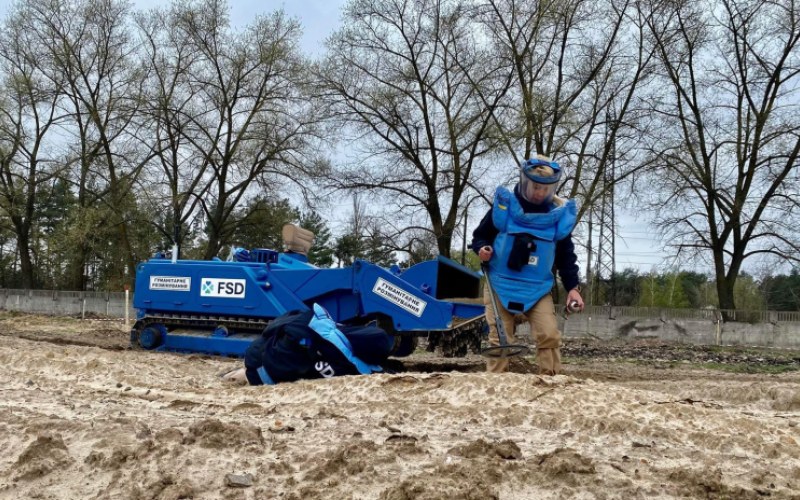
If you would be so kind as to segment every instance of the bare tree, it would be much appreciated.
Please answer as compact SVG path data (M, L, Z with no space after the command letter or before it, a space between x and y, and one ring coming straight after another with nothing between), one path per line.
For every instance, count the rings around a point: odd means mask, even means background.
M189 41L187 31L172 29L188 8L185 4L174 3L171 7L136 13L135 18L142 40L142 55L147 73L145 89L146 101L141 113L150 123L152 138L157 154L140 180L140 190L153 211L166 215L145 221L157 229L165 241L172 241L179 255L190 230L202 215L197 209L211 184L207 173L210 163L191 145L190 134L195 144L202 139L192 125L192 118L200 113L202 99L198 86L191 84L192 68L200 63L201 54Z
M641 165L629 154L638 137L636 129L643 117L638 97L641 87L648 80L653 53L643 38L643 22L629 0L568 0L560 3L538 0L487 0L481 9L481 20L491 34L497 56L513 76L514 88L495 117L504 148L516 164L535 153L548 155L571 164L570 175L562 181L569 189L569 197L581 196L584 200L579 217L618 182L633 174ZM612 162L615 168L612 176L609 171Z
M37 223L36 205L42 201L41 187L49 183L58 172L59 148L55 147L58 123L63 122L65 115L59 106L58 84L48 81L37 67L37 51L38 39L25 29L23 20L16 15L8 16L3 26L5 35L0 42L0 66L4 80L2 86L0 102L0 205L8 215L17 242L22 288L33 288L36 282L33 253L36 239L35 230Z
M72 147L71 157L68 161L72 167L78 207L73 219L79 232L89 234L99 226L114 228L124 262L123 268L133 277L137 259L129 233L130 223L125 212L131 203L131 188L149 153L141 150L141 142L137 137L138 126L134 119L137 113L141 73L132 63L133 48L128 25L128 7L126 2L114 0L25 0L16 5L15 17L20 29L28 33L37 51L37 59L33 63L60 95L59 107L69 115L69 121L61 126L62 141ZM72 273L71 288L81 289L85 287L85 269L92 250L91 238L76 238L76 245L71 264Z
M165 29L174 31L149 40L149 62L157 67L155 88L159 100L151 111L158 122L159 161L170 185L170 205L175 223L188 218L196 202L204 215L208 240L204 253L205 259L214 256L229 240L241 218L234 217L240 204L259 183L276 188L289 183L299 183L314 171L317 163L306 154L312 138L313 122L303 93L304 63L298 48L300 25L280 12L257 18L242 31L234 31L229 24L227 3L219 0L206 0L199 2L178 1L164 14L169 23L147 30L150 38Z
M735 309L734 288L745 260L756 256L773 255L796 262L800 261L800 239L796 225L800 187L798 155L800 146L800 2L796 0L770 1L711 0L699 3L652 1L648 27L659 51L663 93L653 101L653 110L660 118L659 126L647 136L649 152L661 168L652 185L661 189L654 201L657 222L681 257L706 258L714 267L720 308Z
M510 86L510 76L497 70L498 66L488 49L486 38L471 21L472 4L451 0L354 0L344 9L344 27L330 38L328 55L317 71L328 116L344 131L354 132L353 141L360 148L354 165L338 165L331 178L335 188L366 193L389 222L404 219L413 223L400 225L392 236L399 241L406 232L423 230L434 234L440 254L449 256L462 198L479 175L476 164L494 148L492 111Z

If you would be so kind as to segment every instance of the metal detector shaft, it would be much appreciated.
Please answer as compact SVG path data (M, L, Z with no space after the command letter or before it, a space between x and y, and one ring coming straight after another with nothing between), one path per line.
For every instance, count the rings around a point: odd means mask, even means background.
M500 316L497 304L497 299L489 276L488 265L486 264L482 264L482 269L486 278L487 286L490 296L492 309L494 314L495 324L497 331L500 344L502 346L508 345L507 337L504 325Z
M481 267L486 279L492 309L494 313L495 324L497 331L499 341L499 345L487 348L482 351L483 356L498 358L505 358L526 355L529 351L529 347L525 345L512 345L508 344L508 339L502 319L499 313L499 309L497 303L497 297L492 286L490 277L488 264L482 262Z

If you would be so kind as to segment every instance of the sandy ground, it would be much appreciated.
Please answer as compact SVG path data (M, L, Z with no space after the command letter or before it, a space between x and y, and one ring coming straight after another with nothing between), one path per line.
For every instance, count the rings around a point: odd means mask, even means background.
M0 318L0 499L350 499L399 499L698 498L800 498L800 371L777 374L737 374L699 368L681 359L658 358L635 362L612 355L585 344L567 344L565 375L545 379L533 374L531 362L518 359L509 375L482 374L480 357L447 360L419 353L395 365L399 373L301 382L268 387L238 387L222 381L218 375L239 365L239 360L128 350L127 335L119 323L4 315ZM782 361L799 363L798 353L781 353ZM639 352L660 352L644 345Z

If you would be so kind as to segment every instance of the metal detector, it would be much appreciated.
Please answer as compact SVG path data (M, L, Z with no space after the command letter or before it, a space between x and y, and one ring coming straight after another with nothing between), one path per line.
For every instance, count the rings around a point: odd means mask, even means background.
M529 346L520 344L508 344L506 332L501 318L499 312L496 295L493 288L489 274L489 269L488 264L482 262L481 267L483 272L486 277L487 285L491 301L491 305L494 315L499 341L499 345L495 346L490 346L481 350L481 355L485 357L494 358L507 358L527 355L530 350Z

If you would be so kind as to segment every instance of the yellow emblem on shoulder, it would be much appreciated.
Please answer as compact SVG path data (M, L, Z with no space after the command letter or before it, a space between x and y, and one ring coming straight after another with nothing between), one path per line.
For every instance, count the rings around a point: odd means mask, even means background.
M507 210L507 207L504 205L498 204L498 208L502 210Z

